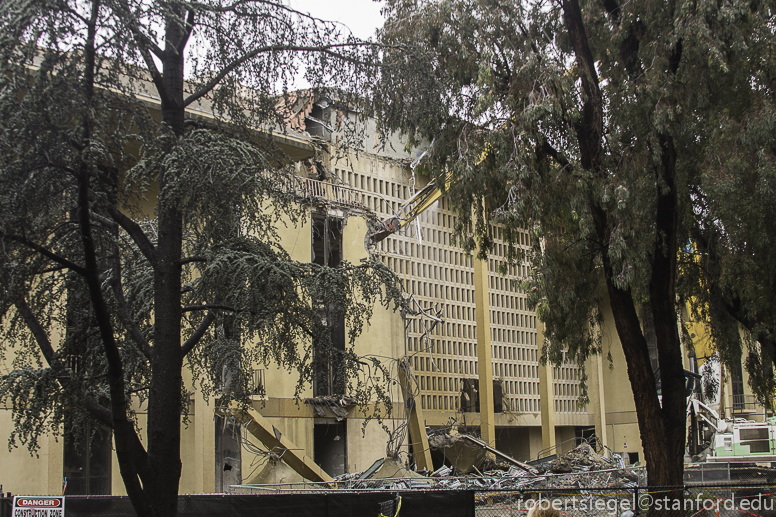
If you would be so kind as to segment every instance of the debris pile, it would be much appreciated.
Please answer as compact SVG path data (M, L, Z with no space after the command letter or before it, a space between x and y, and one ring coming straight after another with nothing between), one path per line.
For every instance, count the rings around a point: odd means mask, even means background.
M605 489L621 489L634 488L639 485L639 468L626 468L618 454L612 454L612 459L608 459L596 453L591 446L585 443L559 457L533 467L511 459L514 465L507 461L490 461L499 468L480 472L475 466L473 475L455 475L454 467L444 465L433 472L423 476L408 470L395 459L378 461L373 468L363 474L347 474L334 479L342 488L357 488L349 482L357 482L359 488L381 488L395 490L418 488L493 490L575 490L592 488ZM438 435L428 438L430 442L447 447L448 451L453 450L452 445L477 442L468 442L464 435L455 435L446 439ZM473 449L469 444L465 450ZM377 472L383 473L378 477Z
M490 446L482 440L467 434L460 434L453 428L446 432L429 434L428 441L435 463L440 464L450 463L456 475L467 474L475 472L479 474L486 470L508 470L512 465L530 474L539 474L537 470L529 465L515 459Z
M430 444L449 453L457 450L459 454L456 458L446 457L452 466L444 465L432 472L417 473L411 470L404 462L392 457L379 460L363 473L350 473L334 477L334 484L319 484L318 489L340 488L345 489L380 489L397 490L420 489L465 489L482 491L497 490L516 490L527 493L533 491L557 491L572 490L585 494L587 489L631 489L645 484L645 480L640 478L644 470L640 468L627 468L619 455L609 452L610 459L596 453L591 445L584 443L559 457L553 457L542 463L530 465L518 461L488 446L480 440L463 434L443 435L429 436ZM300 480L278 479L278 475L287 474L272 460L267 467L251 484L266 484L296 482ZM460 475L461 465L470 467L475 473L468 475ZM476 465L479 458L487 458L479 464L494 468L479 470Z
M260 473L247 483L253 485L272 485L296 483L304 483L306 480L299 474L285 463L282 459L280 455L274 453L270 453L266 464Z

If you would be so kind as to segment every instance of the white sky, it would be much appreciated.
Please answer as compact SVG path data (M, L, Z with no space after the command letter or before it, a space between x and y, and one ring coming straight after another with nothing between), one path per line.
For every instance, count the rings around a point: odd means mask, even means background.
M382 1L378 2L371 0L287 0L288 4L293 8L301 12L305 12L323 20L339 22L347 26L355 36L365 39L374 35L376 29L382 26L384 21L380 11L382 7Z

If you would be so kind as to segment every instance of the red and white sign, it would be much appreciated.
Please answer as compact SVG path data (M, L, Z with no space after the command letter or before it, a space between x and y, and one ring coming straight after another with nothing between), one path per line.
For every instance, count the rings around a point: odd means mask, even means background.
M14 496L13 507L13 517L64 517L64 512L65 500L64 496Z

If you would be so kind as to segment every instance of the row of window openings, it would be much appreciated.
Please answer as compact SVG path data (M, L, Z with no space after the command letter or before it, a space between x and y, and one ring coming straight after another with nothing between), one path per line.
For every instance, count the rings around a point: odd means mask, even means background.
M398 262L398 270L395 271L399 274L407 274L408 276L425 278L450 282L458 284L473 285L474 281L474 275L467 271L439 266L433 266L429 264L412 262L408 260L399 259L394 263Z
M437 345L433 350L438 352L443 354L476 356L476 344L468 343L470 353L466 353L467 343L462 343L463 348L454 345L448 349L444 340L439 341L431 340L428 344L423 341L422 336L409 336L408 350L414 352L425 351L427 347ZM505 345L494 345L493 356L498 359L537 361L536 349L530 350L521 347ZM511 336L513 344L536 346L536 334L529 332L505 330L497 336L505 338L497 341L502 342L508 342ZM452 323L447 323L447 336L461 338L476 339L476 329L471 326ZM434 335L440 335L440 327L444 330L444 325L436 327L432 333ZM413 319L412 332L417 333L415 321ZM526 359L526 350L528 350L528 359ZM475 348L472 354L472 347ZM441 335L446 335L443 331Z
M553 390L554 396L562 396L579 397L579 386L576 384L561 384L553 383Z
M454 337L461 338L476 339L476 327L467 324L453 323L448 322L448 323L440 325L436 325L434 329L429 334L446 337ZM411 333L422 334L425 332L420 325L417 325L417 320L413 319L409 329ZM431 340L432 347L435 340Z
M474 279L470 272L449 268L416 263L406 260L384 257L384 263L400 275L407 275L411 277L418 277L472 286ZM516 310L528 310L524 297L500 293L490 293L491 305ZM472 303L474 299L474 291L470 289L453 288L445 286L445 298ZM510 279L494 275L489 277L490 289L511 292L522 292L522 290L515 287ZM435 283L433 289L426 287L424 282L416 281L406 277L403 281L405 285L420 286L432 297L441 297L442 287Z
M517 377L522 378L534 378L538 377L538 371L536 366L499 363L494 363L493 366L494 371L493 374L498 377L508 377L513 378Z
M502 311L491 311L490 323L494 324L528 328L536 328L536 316L509 313ZM438 299L443 287L435 284L411 281L405 288L418 296ZM472 307L463 307L458 305L444 304L444 317L450 319L459 319L472 321L476 320L476 309ZM454 295L452 301L458 301L462 303L473 303L473 291L466 289L445 287L444 292ZM491 339L502 341L501 328L497 337L494 333ZM504 342L509 340L507 333L515 331L504 329ZM518 307L524 307L523 299L519 299ZM450 300L449 295L444 298ZM513 333L512 337L514 342L515 337ZM491 299L495 296L491 293ZM515 310L525 310L521 308Z
M571 380L578 381L580 378L580 373L579 369L575 368L567 368L563 367L559 368L557 367L553 369L553 378L560 380Z
M473 285L474 281L473 273L457 269L394 258L392 262L395 270L398 274L469 285ZM437 262L437 250L440 261L446 264L463 267L471 268L471 257L463 253L438 250L429 246L429 262ZM499 275L494 274L489 276L490 288L509 292L522 291L514 284L515 280ZM527 266L523 265L512 266L512 270L507 274L527 276ZM417 247L423 250L421 259L426 259L426 246L422 245ZM392 240L395 247L396 241ZM414 243L409 245L415 247Z
M455 355L477 357L477 343L471 343L441 340L436 341L430 340L430 346L434 347L433 351L441 355ZM537 362L537 350L523 347L511 346L493 345L493 358L517 361ZM426 351L426 344L422 337L416 336L410 336L408 339L408 348L410 352L415 352ZM578 379L578 371L575 371L576 379Z
M441 249L435 246L407 242L399 237L381 241L379 247L381 252L397 254L435 262L439 261L464 267L472 267L472 257L466 253ZM444 246L455 246L452 242L451 233L421 228L421 240L432 242ZM489 259L489 271L494 274L501 263L507 267L507 275L522 277L527 277L528 269L525 264L510 265L501 260ZM379 211L383 212L381 202ZM430 235L430 239L426 239L425 235ZM368 207L373 208L368 200ZM395 206L392 213L396 213ZM415 274L413 269L411 274Z
M456 359L436 358L433 363L437 365L435 369L430 357L423 357L413 356L413 366L415 371L420 372L441 371L441 373L449 373L469 375L474 375L477 371L478 361L473 361ZM538 373L537 367L532 365L526 365L497 363L493 365L494 375L503 377L538 378Z
M474 361L451 359L445 359L437 358L434 362L439 370L443 373L453 373L470 375L474 375L477 370L478 361ZM426 371L432 371L433 366L430 357L423 357L413 356L413 366L414 370L419 372Z
M457 378L439 377L428 377L422 374L420 377L420 387L421 391L460 391L463 387ZM506 395L539 395L539 382L511 381L503 381L504 391Z
M528 361L537 362L537 350L513 346L509 346L493 345L493 359L498 359L522 361Z
M440 395L421 395L421 408L429 410L459 410L459 396ZM514 399L509 399L510 405L515 410L522 412L539 412L539 401L536 399Z
M409 196L409 191L407 186L400 185L392 181L377 179L365 174L361 174L341 169L335 169L335 173L343 183L352 187L401 200L407 200ZM457 218L450 214L443 214L440 210L446 210L446 199L440 199L439 209L436 213L428 212L421 214L420 219L424 222L447 228L454 228L457 222ZM491 225L488 232L493 239L504 240L504 230L500 227ZM525 232L519 232L521 246L528 246L531 241ZM497 242L494 251L500 256L504 256L506 246ZM397 202L391 202L393 214L397 209ZM433 242L438 242L433 232L431 238ZM380 211L383 211L383 201L380 199ZM376 205L369 208L377 210ZM444 242L448 242L446 236ZM436 221L433 220L436 214Z
M340 169L335 169L336 176L344 183L352 187L382 195L403 199L408 199L408 187L400 185L387 180L379 180L370 176Z
M510 326L528 328L536 328L536 320L535 316L512 313L501 311L490 311L491 316L490 321L491 324L507 325Z
M527 277L529 270L527 264L508 264L506 260L492 259L492 258L488 260L488 270L491 275L497 276L502 276L498 269L503 265L506 269L506 276L518 277L518 279ZM509 280L512 282L515 280Z
M395 238L388 241L382 241L380 250L384 252L391 252L395 254L412 256L417 258L448 261L448 250L440 249L436 246L413 243L413 237L406 236L402 238ZM453 241L453 233L442 230L437 230L433 228L421 227L420 232L421 241L447 247L459 247L458 243ZM491 256L497 257L489 259L489 270L494 273L503 261L498 259L505 257L508 249L507 245L496 244L491 252ZM470 255L461 252L449 251L450 262L456 261L456 264L471 267L472 259ZM525 265L506 265L509 275L526 276L528 271ZM377 210L377 205L371 206L371 196L366 196L370 208ZM396 213L397 207L396 203L389 204L393 209L392 213ZM380 200L379 208L383 212L383 202Z
M430 260L441 260L448 261L448 250L440 249L436 246L412 243L413 237L405 236L405 238L394 238L389 241L380 241L380 251ZM527 266L523 264L518 265L505 263L505 261L499 259L506 257L508 246L496 243L490 254L497 259L490 258L488 262L490 272L496 272L500 264L506 265L509 275L526 277L528 271ZM428 242L442 246L451 247L458 247L458 243L454 243L452 232L421 227L420 232L421 241ZM472 257L466 253L449 251L449 260L457 265L471 267ZM372 196L366 196L368 208L378 211L378 205L376 201L372 204ZM388 202L384 207L392 209L392 214L396 213L398 207L395 202ZM384 212L383 200L379 201L379 211Z
M433 351L438 354L447 355L476 356L477 352L477 347L476 343L455 342L453 341L448 342L444 340L438 341L430 340L430 346L434 347ZM409 351L425 351L427 347L425 340L421 337L412 336L408 338L408 345Z
M446 286L442 286L436 283L423 282L419 281L405 279L401 281L405 289L410 290L414 295L460 302L463 303L474 303L474 291L469 289L453 288Z
M506 232L503 227L491 224L488 229L489 231L489 237L494 240L504 241ZM519 231L521 245L529 245L530 239L525 231Z
M433 246L401 241L398 237L381 241L380 246L380 251L388 253L392 253L415 258L419 260L427 260L433 262L441 262L453 266L472 268L472 257L464 252L446 250ZM414 266L410 266L410 260L404 260L403 264L400 260L397 273L416 275ZM420 270L418 270L418 276L420 276Z
M509 343L531 345L536 345L537 342L536 337L536 333L515 330L503 329L491 329L492 338L491 336L492 341L499 343Z
M581 413L585 411L585 408L580 408L578 405L576 400L555 400L554 402L555 412L563 412L570 413L574 412L577 413Z
M491 255L498 257L506 257L509 248L509 244L494 243L491 251ZM512 246L527 247L529 240L522 232L520 235L520 241L518 244L517 242Z

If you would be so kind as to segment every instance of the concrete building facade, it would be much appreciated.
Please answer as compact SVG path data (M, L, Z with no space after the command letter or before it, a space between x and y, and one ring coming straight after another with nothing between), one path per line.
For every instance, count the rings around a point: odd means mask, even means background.
M317 193L305 223L278 229L287 252L297 261L320 261L322 249L354 264L371 254L392 269L400 278L404 290L427 315L410 316L377 308L369 326L355 344L358 355L379 357L394 374L398 358L408 357L417 384L415 402L422 409L427 429L455 426L461 431L479 433L483 423L480 407L480 382L492 382L493 406L490 441L498 450L524 461L572 448L579 439L595 434L603 444L634 462L643 459L632 395L623 356L609 308L604 307L603 354L611 354L611 363L599 355L586 364L590 404L578 406L583 370L570 362L557 366L540 364L543 333L535 312L529 309L519 282L529 274L527 262L509 266L507 276L497 270L505 262L506 248L499 226L489 228L495 245L486 262L480 263L454 243L456 215L444 197L400 233L389 237L373 247L365 245L372 221L391 217L428 179L413 174L409 164L417 155L405 152L399 139L382 146L372 125L362 126L365 151L338 151L337 121L343 116L330 102L309 96L288 113L290 134L282 136L298 150L299 173ZM271 365L255 365L254 376L259 391L252 404L271 425L331 475L362 471L384 456L389 435L374 421L364 427L365 411L343 403L337 413L314 399L336 392L333 379L307 388L300 399L294 398L295 374ZM216 414L218 400L205 400L192 382L189 419L182 432L183 473L180 484L181 493L223 492L231 485L251 481L263 465L264 457L250 452L259 443ZM19 494L61 494L66 471L72 478L90 462L82 457L74 468L63 439L50 435L34 457L24 449L0 449L0 463L6 467L0 477L4 491ZM114 457L100 471L103 481L98 491L121 494L125 493ZM404 424L405 405L397 382L390 389L394 412L384 422L394 432ZM12 423L9 408L0 407L0 436L9 436ZM520 247L529 247L529 233L520 233ZM143 427L143 407L139 407L139 427ZM729 382L725 397L734 392ZM81 490L98 492L87 484Z

